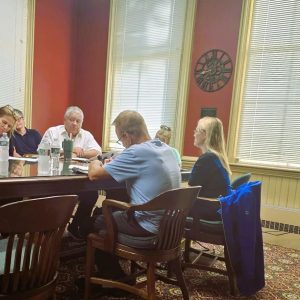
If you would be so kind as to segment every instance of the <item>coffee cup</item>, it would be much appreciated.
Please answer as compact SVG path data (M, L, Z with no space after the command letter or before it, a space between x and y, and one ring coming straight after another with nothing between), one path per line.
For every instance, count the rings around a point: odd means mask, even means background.
M73 141L70 139L64 139L62 143L62 146L64 154L64 160L70 160L72 159L73 147Z

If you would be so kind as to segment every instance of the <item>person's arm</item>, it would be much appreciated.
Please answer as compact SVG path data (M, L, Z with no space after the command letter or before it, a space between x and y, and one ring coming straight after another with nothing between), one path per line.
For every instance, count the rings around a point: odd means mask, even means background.
M84 134L83 144L79 147L75 147L74 146L73 151L78 157L91 158L98 155L102 155L102 150L100 146L96 141L94 137L90 132L84 130L83 129L82 134Z
M94 160L89 163L88 175L89 179L93 181L93 180L106 179L112 179L112 176L103 168L102 163L98 160Z
M101 151L98 151L94 149L86 150L83 149L79 147L74 147L73 149L73 153L78 157L89 158L87 159L94 157L98 155L101 155Z

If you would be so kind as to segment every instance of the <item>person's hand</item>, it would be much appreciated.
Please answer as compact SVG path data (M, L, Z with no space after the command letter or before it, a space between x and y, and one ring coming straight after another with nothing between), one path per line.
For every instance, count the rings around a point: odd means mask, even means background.
M21 157L21 155L17 153L17 152L14 146L13 148L13 157Z
M114 159L111 157L109 158L108 158L104 160L104 164L106 164L112 161Z
M90 171L92 169L98 168L103 166L102 162L98 160L94 160L89 163L89 168L88 170Z
M74 147L73 149L73 153L75 153L76 157L84 157L84 152L83 148L78 147Z

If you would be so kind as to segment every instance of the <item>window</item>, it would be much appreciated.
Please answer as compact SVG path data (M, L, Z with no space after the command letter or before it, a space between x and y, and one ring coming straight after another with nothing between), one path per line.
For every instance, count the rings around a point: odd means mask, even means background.
M27 0L1 0L0 3L0 78L0 107L9 104L22 110L24 109L25 85L26 54L27 40Z
M244 73L243 80L239 83L242 87L240 94L236 94L241 98L240 117L240 127L238 133L235 158L237 162L249 164L289 168L300 168L300 52L300 2L296 0L283 1L273 0L252 0L253 6L248 34L243 41L250 40L244 51L245 55L240 57L239 62L240 71L244 65L244 70L237 75ZM247 27L243 35L246 35Z
M152 138L162 123L173 128L173 136L176 136L179 101L179 93L182 58L184 54L183 48L185 37L185 30L193 30L186 25L189 4L187 0L155 0L151 1L141 0L123 0L121 1L112 1L112 23L110 33L110 49L109 62L110 68L108 80L106 112L107 118L106 128L104 128L104 135L108 132L105 143L112 147L118 147L114 130L110 124L120 112L127 109L139 111L145 119Z

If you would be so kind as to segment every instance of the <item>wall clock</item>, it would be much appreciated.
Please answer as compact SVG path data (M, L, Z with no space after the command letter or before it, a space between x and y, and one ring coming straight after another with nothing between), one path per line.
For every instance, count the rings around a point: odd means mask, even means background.
M233 66L232 61L229 55L225 51L218 49L211 49L203 54L198 60L195 67L194 71L194 75L197 85L203 90L207 92L214 92L221 89L226 85L230 78L233 70Z

